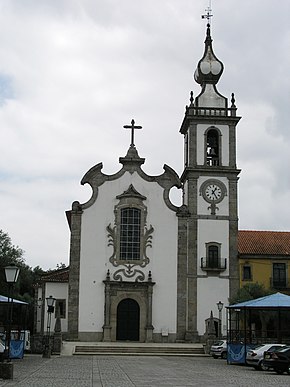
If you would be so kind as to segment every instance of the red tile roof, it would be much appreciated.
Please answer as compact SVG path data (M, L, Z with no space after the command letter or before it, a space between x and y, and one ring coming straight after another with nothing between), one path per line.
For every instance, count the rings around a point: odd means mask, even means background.
M290 232L266 231L243 230L239 230L238 235L238 250L239 254L266 255L270 255L289 256L290 259Z
M43 275L42 274L41 281L44 282L68 282L69 276L69 267L65 268L59 269L58 270L54 270Z

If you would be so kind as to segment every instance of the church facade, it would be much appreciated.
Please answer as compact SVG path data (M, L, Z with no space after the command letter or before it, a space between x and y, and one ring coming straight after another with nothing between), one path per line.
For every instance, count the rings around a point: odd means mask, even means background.
M110 176L103 173L101 163L94 166L84 176L80 184L90 184L93 196L85 203L74 202L67 216L71 232L67 324L68 338L84 341L128 341L155 342L198 341L206 334L208 319L219 301L227 305L230 297L234 295L239 286L239 271L237 245L238 229L237 200L238 170L236 164L236 126L239 120L233 94L230 102L217 89L217 84L223 71L223 63L214 55L209 24L206 35L204 55L198 63L194 78L201 87L200 94L195 98L191 95L180 130L184 140L184 170L181 176L165 164L163 174L158 176L147 175L143 169L144 159L140 157L134 143L135 121L131 121L132 140L126 156L119 159L121 166L120 171ZM183 202L179 207L170 202L169 193L172 186L182 190Z

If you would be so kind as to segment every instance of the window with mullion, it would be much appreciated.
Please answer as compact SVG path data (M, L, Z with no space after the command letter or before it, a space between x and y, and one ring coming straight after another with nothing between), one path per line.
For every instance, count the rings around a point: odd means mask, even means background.
M121 211L120 236L120 260L140 260L140 253L141 221L141 211L140 209L129 207L131 208L122 208Z
M279 288L285 288L286 286L286 264L284 263L273 263L273 286Z

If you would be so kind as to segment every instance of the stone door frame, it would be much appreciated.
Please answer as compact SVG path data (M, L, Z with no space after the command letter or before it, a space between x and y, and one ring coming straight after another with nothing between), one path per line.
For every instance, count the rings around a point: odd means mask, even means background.
M152 305L153 287L155 283L151 281L143 282L115 281L111 281L109 278L104 281L105 287L105 307L103 333L103 341L106 342L116 341L117 321L117 307L120 302L125 299L130 298L134 300L138 303L140 310L140 321L139 342L153 342L153 332L154 328L152 324Z

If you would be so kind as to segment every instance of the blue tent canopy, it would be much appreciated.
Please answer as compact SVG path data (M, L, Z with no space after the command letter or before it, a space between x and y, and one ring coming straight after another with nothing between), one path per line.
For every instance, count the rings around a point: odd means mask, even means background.
M0 295L0 303L5 303L10 301L10 299L8 297ZM13 299L13 303L24 304L24 305L28 305L28 303L24 302L19 300Z
M247 301L240 303L228 306L226 307L230 309L251 308L260 308L258 309L265 308L290 308L290 296L277 292L277 293L267 296L252 300Z

